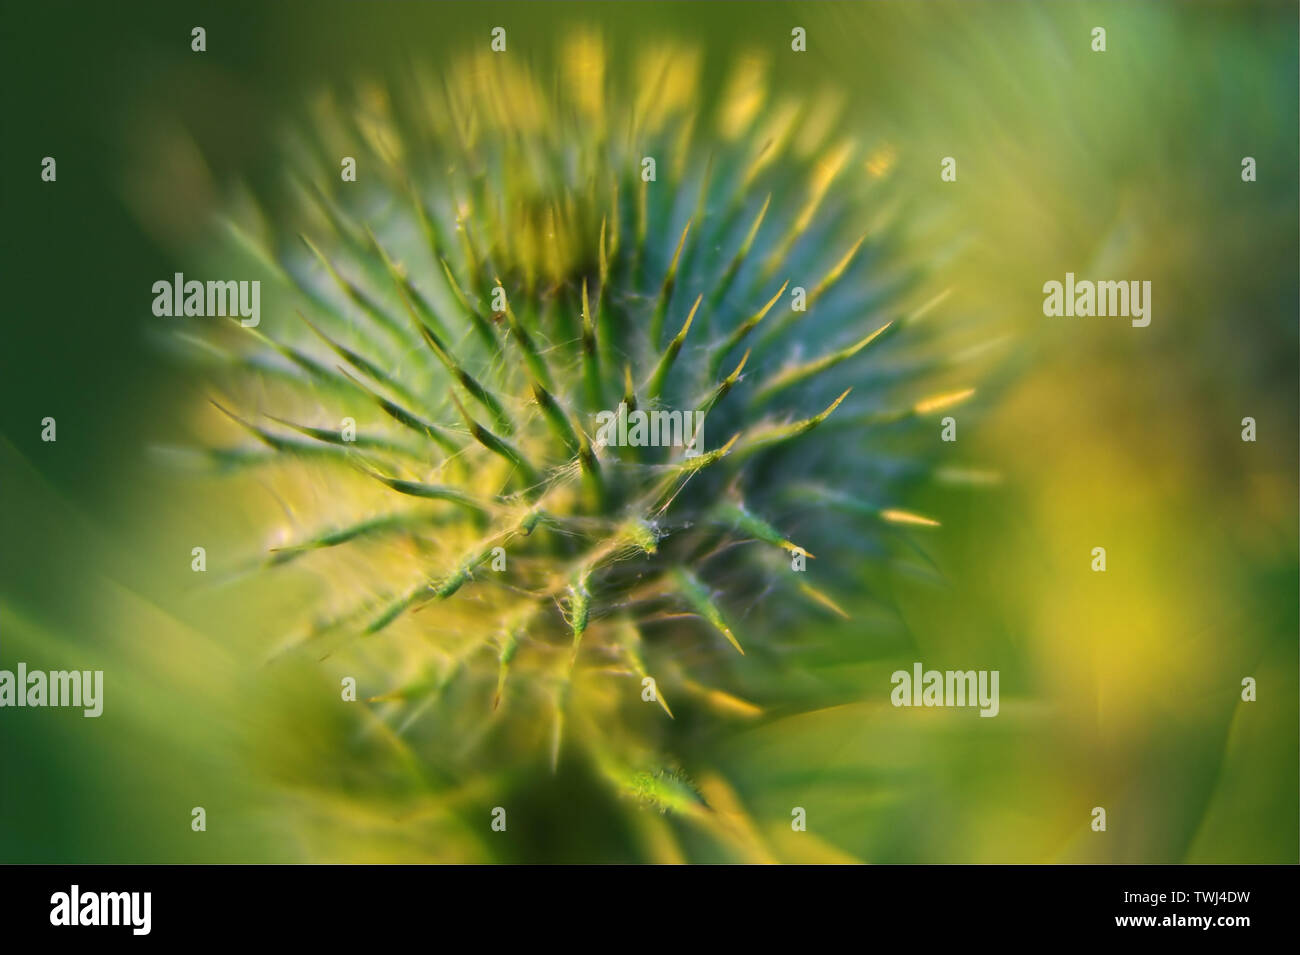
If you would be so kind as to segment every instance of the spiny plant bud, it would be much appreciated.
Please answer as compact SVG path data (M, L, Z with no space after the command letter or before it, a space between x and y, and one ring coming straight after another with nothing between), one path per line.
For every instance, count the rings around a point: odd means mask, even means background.
M799 627L815 626L858 589L862 562L880 555L883 525L915 520L895 503L900 482L923 470L917 414L950 403L926 388L933 350L903 310L919 271L899 262L881 162L838 133L839 117L824 100L770 102L761 64L745 59L714 106L702 107L697 54L665 45L623 71L607 70L603 44L584 35L560 51L558 75L493 54L387 86L363 85L346 105L325 96L285 160L292 187L245 200L228 225L240 248L277 280L258 328L225 322L205 342L225 365L210 378L235 440L208 455L226 469L258 468L305 531L264 558L268 568L309 567L327 583L287 643L359 672L378 716L427 766L486 774L575 758L636 802L708 812L708 799L676 769L675 734L706 719L750 718L781 698ZM345 156L356 178L339 174Z

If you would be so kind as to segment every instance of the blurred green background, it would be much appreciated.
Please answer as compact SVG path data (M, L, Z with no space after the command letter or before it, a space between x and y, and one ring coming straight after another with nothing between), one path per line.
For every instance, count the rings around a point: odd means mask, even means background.
M63 710L0 710L0 862L493 859L620 861L644 856L603 795L578 791L565 775L536 781L511 829L533 832L504 849L446 828L409 836L393 820L359 821L346 832L307 820L285 792L314 771L292 738L267 741L266 707L293 708L294 696L256 656L257 623L286 593L239 600L193 587L191 544L247 546L228 487L178 479L149 457L150 446L186 441L199 385L148 340L152 282L177 270L230 183L273 176L279 130L315 90L413 59L439 64L506 24L512 50L553 52L562 30L598 25L619 55L654 37L683 38L703 47L707 89L737 52L767 50L790 91L844 90L852 129L892 147L899 194L935 237L951 311L978 316L1002 373L984 387L940 466L988 473L977 485L932 481L907 503L944 524L915 538L926 559L872 570L853 623L816 633L833 704L812 713L783 713L699 739L695 759L719 768L778 854L796 804L828 856L879 862L1297 862L1297 522L1297 302L1297 20L1295 3L359 4L355 3L5 4L2 29L4 337L0 343L0 666L105 668L106 711L97 721ZM1000 669L1002 716L888 706L889 673L918 659L928 667ZM1044 318L1041 285L1066 273L1152 281L1155 317L1145 330L1117 320ZM789 54L793 25L808 29L809 53ZM190 806L208 809L208 832L190 832ZM939 182L942 156L958 158L958 182ZM44 155L58 158L58 184L39 181ZM189 52L192 26L207 28L208 52ZM1089 571L1092 547L1107 547L1108 573ZM40 442L40 420L58 418L58 443ZM1108 832L1090 832L1091 807L1107 808ZM1108 29L1108 52L1090 51L1092 27ZM1258 680L1258 702L1240 702L1242 677ZM1258 182L1241 182L1241 157L1257 159ZM1257 419L1258 442L1240 440L1242 417ZM692 858L729 859L723 848L699 845Z

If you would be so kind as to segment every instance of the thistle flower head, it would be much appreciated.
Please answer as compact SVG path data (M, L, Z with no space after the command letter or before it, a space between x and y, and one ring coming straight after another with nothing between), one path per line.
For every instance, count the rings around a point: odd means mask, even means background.
M703 797L672 766L673 724L750 717L775 700L746 698L747 672L784 667L796 628L842 611L885 523L913 518L892 500L898 482L919 468L913 420L926 401L927 349L907 314L918 272L897 261L886 176L892 152L868 149L843 133L835 99L776 96L759 59L741 60L715 102L701 102L700 56L667 44L627 64L610 62L600 40L583 34L563 48L554 72L488 52L446 69L320 99L286 155L291 189L241 201L229 219L234 243L273 279L258 328L220 327L206 342L225 362L212 376L231 439L209 453L224 468L260 468L291 515L292 527L263 560L270 574L302 569L320 575L319 600L285 641L356 675L381 723L438 773L487 772L558 761L572 749L621 791L668 809Z

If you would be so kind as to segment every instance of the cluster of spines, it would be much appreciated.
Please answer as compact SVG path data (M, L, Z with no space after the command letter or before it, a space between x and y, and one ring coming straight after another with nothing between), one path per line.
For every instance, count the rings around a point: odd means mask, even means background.
M742 643L700 565L738 541L751 540L812 557L748 504L745 466L754 457L783 451L831 417L850 393L846 387L814 412L777 417L768 411L779 397L829 378L904 323L876 321L851 341L806 360L784 360L783 349L799 322L848 274L869 236L864 233L814 275L802 311L786 306L795 260L806 273L820 255L806 237L823 221L822 200L848 157L844 145L812 172L806 196L774 236L772 192L745 218L746 200L766 173L783 192L798 191L766 145L746 138L702 163L691 216L681 229L665 230L692 174L689 162L677 162L665 183L637 181L634 149L624 152L613 175L587 153L586 183L563 183L564 148L522 137L493 164L462 136L460 157L468 174L465 194L432 199L402 164L381 165L413 221L429 261L415 281L382 236L384 227L362 226L319 186L302 188L344 257L329 254L304 232L301 257L236 227L236 237L319 314L297 313L302 325L338 362L316 358L289 334L246 329L260 348L233 347L243 369L309 384L315 395L366 399L395 424L388 432L354 435L269 414L280 432L226 410L274 456L319 457L354 468L400 495L439 502L473 530L471 544L432 574L314 625L307 636L344 624L374 635L415 607L453 597L499 552L545 556L543 570L502 589L495 620L482 621L482 646L496 645L495 706L499 705L522 641L556 641L555 607L570 645L560 683L562 696L594 619L608 631L603 641L640 678L649 675L636 613L668 604L695 616L742 654ZM621 401L631 409L663 406L669 394L724 425L726 441L694 457L594 446L590 416ZM419 510L383 513L320 532L275 550L266 563L283 565L309 552L388 534L421 534L456 518ZM764 477L787 500L833 506L886 521L917 523L924 519L815 484L781 482ZM542 211L529 195L512 214L500 210L513 199L503 164L550 156L553 195ZM862 410L857 421L882 423L936 410L967 396L961 392L924 399L902 411ZM844 614L835 600L801 576L790 575L792 591L834 613ZM698 117L686 113L665 141L687 142ZM221 464L260 459L243 448L212 452ZM706 251L732 245L719 272ZM745 395L726 401L750 369ZM455 126L466 122L448 95ZM507 240L512 222L529 234ZM730 190L715 185L731 169ZM672 715L661 687L655 699ZM850 312L839 323L862 326ZM682 678L688 689L715 692ZM440 301L427 291L441 281ZM659 249L655 236L676 238Z

